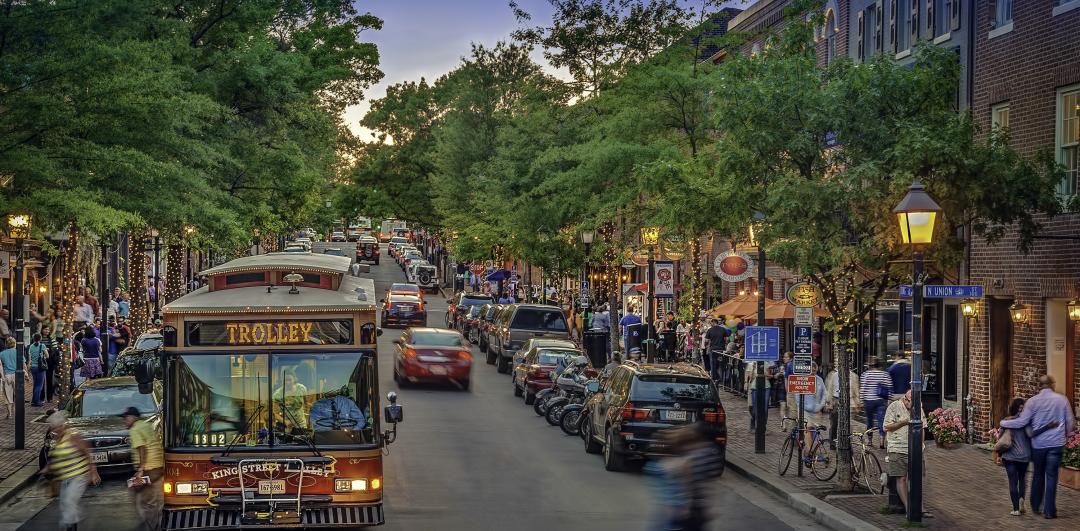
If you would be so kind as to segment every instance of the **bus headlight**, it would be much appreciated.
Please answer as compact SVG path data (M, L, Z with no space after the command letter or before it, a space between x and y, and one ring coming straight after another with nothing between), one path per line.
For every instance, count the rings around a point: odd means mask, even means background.
M367 479L335 479L335 492L361 492L366 491L368 487L368 483Z
M209 485L207 481L191 481L189 482L176 482L175 487L175 491L177 495L208 495Z

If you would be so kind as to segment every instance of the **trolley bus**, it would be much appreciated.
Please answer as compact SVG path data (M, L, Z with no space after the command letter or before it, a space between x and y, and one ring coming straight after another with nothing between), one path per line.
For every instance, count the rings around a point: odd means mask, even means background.
M393 441L402 413L392 393L380 419L374 281L349 275L350 258L299 253L272 253L237 259L205 271L209 285L168 303L163 310L163 346L158 361L140 365L137 378L143 387L156 376L164 380L165 400L163 427L165 462L163 527L170 530L269 527L362 527L384 523L382 449Z

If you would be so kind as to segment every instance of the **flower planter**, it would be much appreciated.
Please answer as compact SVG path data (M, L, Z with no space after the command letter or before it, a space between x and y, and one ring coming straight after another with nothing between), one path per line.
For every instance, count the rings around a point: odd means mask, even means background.
M935 439L935 443L938 448L949 450L953 450L958 448L964 443L958 442L943 442Z
M1076 490L1080 490L1080 469L1077 469L1063 466L1059 470L1059 474L1058 481L1060 485Z

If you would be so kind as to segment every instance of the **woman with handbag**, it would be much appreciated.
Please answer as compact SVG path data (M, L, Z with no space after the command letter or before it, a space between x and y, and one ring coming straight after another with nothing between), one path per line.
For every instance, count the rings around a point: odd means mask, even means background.
M1058 426L1058 422L1054 421L1044 426L1034 430L1029 426L1022 428L1000 428L1000 435L994 447L993 456L995 462L1005 467L1007 474L1012 505L1011 515L1018 516L1024 513L1024 498L1026 487L1026 474L1032 454L1031 439L1045 431ZM1009 405L1008 416L1003 420L1015 418L1023 409L1026 400L1019 398L1014 398Z

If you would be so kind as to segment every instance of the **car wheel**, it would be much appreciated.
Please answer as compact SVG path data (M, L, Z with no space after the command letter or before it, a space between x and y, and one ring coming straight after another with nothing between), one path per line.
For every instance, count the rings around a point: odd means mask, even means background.
M614 429L609 429L607 433L603 450L604 465L606 470L614 472L619 472L625 470L625 457L618 453L614 447Z
M499 355L496 362L497 372L504 374L509 372L509 362L508 358Z
M517 385L516 381L514 381L513 384L513 393L515 397L520 397L524 395L522 388Z
M488 349L486 359L486 363L490 365L494 365L496 360L496 355L494 351L490 349Z
M470 382L469 378L464 380L460 380L458 384L461 390L464 391L468 391L470 387Z
M602 450L602 445L595 440L592 430L592 423L586 412L582 412L588 416L582 421L581 431L584 442L585 452L591 454L599 454Z

